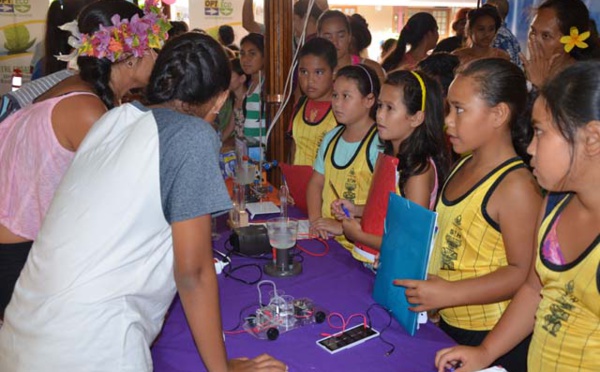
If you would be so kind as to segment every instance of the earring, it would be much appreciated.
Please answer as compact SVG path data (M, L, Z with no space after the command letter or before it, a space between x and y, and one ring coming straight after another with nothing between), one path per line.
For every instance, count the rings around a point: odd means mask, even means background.
M133 60L132 62L131 60L127 62L127 66L130 68L132 68L134 65Z

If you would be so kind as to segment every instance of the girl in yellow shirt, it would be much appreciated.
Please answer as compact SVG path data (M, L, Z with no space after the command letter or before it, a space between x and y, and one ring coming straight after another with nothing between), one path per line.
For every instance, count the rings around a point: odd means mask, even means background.
M478 348L456 347L439 351L436 360L439 370L452 366L463 365L456 371L473 371L485 367L499 355L504 353L533 331L528 358L529 372L548 371L600 371L600 201L598 189L600 180L600 61L576 63L564 70L542 88L541 94L534 104L533 113L534 138L529 147L535 176L542 187L557 193L550 193L538 218L537 255L526 282L519 290L500 321Z
M457 75L449 89L448 98L450 108L446 120L448 137L456 153L472 153L457 164L446 181L437 204L439 230L429 269L431 276L426 281L397 280L396 284L406 287L405 293L414 311L440 310L440 327L459 344L478 345L501 317L510 300L525 280L532 260L536 215L541 202L539 189L523 159L527 156L521 131L529 125L518 120L524 109L527 93L525 77L521 70L509 61L501 59L482 59L473 62ZM526 363L527 347L526 342L498 361L510 371L523 371Z

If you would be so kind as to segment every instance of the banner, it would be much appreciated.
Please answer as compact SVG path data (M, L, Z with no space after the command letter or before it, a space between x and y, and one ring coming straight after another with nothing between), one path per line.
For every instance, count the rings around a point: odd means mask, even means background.
M235 43L239 45L240 39L247 34L242 25L242 11L244 0L190 0L189 15L190 25L190 29L199 28L204 30L216 39L219 26L227 24L233 27L235 35ZM254 0L254 12L256 22L263 23L264 15L263 0Z
M0 95L11 90L11 79L14 69L22 70L23 83L30 80L32 59L36 48L43 54L43 42L45 31L45 19L49 3L48 0L0 0Z

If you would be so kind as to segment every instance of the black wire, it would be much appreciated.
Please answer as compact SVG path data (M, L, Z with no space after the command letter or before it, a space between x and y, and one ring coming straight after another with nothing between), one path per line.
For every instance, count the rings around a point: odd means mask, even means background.
M239 313L238 317L238 321L237 325L233 328L224 331L227 332L232 332L237 330L242 324L246 317L244 316L243 318L243 313L249 309L256 306L260 307L260 303L259 305L258 302L256 302L248 305L242 308Z
M224 275L227 277L247 285L254 285L261 281L263 277L263 273L261 265L256 264L245 264L237 266L234 269L232 264L229 264L224 271ZM248 267L252 267L257 269L259 273L258 278L255 280L250 281L234 276L233 273L239 270Z
M371 323L371 318L369 312L375 307L382 309L387 313L388 317L388 322L383 329L380 330L379 339L384 343L390 346L390 348L385 354L385 356L390 356L395 350L395 345L388 341L383 338L383 333L391 326L392 322L392 315L390 311L384 307L377 303L372 303L366 311L366 315L369 327L372 328Z

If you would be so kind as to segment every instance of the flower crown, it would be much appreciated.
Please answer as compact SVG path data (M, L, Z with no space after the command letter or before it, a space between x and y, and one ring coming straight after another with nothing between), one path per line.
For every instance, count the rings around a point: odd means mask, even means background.
M171 27L167 18L157 6L158 0L145 0L144 15L141 19L137 13L130 20L126 19L121 20L120 15L116 14L111 18L111 26L100 25L99 30L90 35L80 33L78 28L77 19L58 27L62 30L71 32L68 42L74 49L71 54L55 56L59 60L70 62L74 60L79 56L90 56L98 58L106 58L113 62L121 61L131 56L142 57L147 48L161 48L168 37L168 31Z

